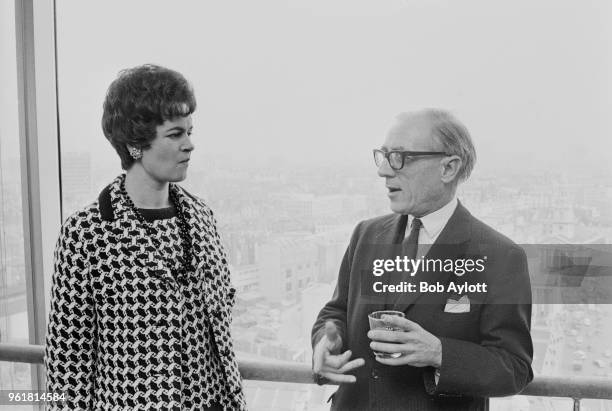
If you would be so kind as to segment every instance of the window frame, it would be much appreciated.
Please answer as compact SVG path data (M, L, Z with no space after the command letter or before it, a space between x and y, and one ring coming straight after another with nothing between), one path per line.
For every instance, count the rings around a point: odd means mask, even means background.
M15 18L19 140L21 176L26 290L29 344L44 344L49 303L53 257L52 252L62 220L61 209L61 189L58 128L55 22L55 0L15 0ZM32 365L32 389L42 391L45 385L43 365Z

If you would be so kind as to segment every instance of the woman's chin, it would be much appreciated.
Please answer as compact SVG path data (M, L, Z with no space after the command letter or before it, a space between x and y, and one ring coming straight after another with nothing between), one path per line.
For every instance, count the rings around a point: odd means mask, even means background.
M187 177L187 171L185 170L178 170L178 171L168 178L168 182L172 182L175 183L184 181Z

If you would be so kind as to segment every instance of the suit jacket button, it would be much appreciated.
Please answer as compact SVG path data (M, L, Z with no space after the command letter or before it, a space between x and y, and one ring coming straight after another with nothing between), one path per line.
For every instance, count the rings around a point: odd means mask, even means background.
M377 370L375 369L374 369L371 374L372 379L374 380L378 380L380 378Z

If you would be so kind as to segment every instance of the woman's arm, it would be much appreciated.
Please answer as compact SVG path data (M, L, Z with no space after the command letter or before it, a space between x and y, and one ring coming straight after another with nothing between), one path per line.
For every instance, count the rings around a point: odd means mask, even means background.
M55 251L50 314L46 339L45 366L46 364L47 392L65 395L66 401L54 404L51 409L93 409L94 381L96 354L96 325L93 295L88 266L84 252L84 245L78 233L83 231L76 218L70 218L63 226Z

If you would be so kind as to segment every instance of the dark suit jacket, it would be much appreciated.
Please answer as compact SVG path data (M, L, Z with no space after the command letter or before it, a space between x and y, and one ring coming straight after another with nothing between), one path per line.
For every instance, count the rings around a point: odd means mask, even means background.
M531 309L531 291L525 252L512 241L475 218L460 203L425 258L457 261L468 258L486 258L483 271L467 273L460 277L452 272L420 272L408 280L413 282L426 281L430 284L441 283L445 290L450 282L458 284L483 282L487 284L487 293L461 293L470 299L470 311L465 313L445 313L446 298L459 296L452 293L404 293L402 300L391 307L404 312L407 318L417 323L440 339L442 344L442 363L439 382L435 384L433 367L386 366L376 362L370 349L368 313L387 308L384 297L372 295L372 282L384 279L372 276L372 261L387 254L385 258L395 258L404 236L407 216L392 214L361 222L355 229L341 265L337 285L332 298L320 312L312 331L313 346L323 337L325 321L332 320L339 328L344 350L351 349L355 358L364 358L366 365L351 372L358 378L356 384L342 384L333 397L332 410L481 410L489 408L487 397L512 395L521 391L533 378L531 366L533 348L530 333ZM398 273L386 274L390 283L397 283Z

